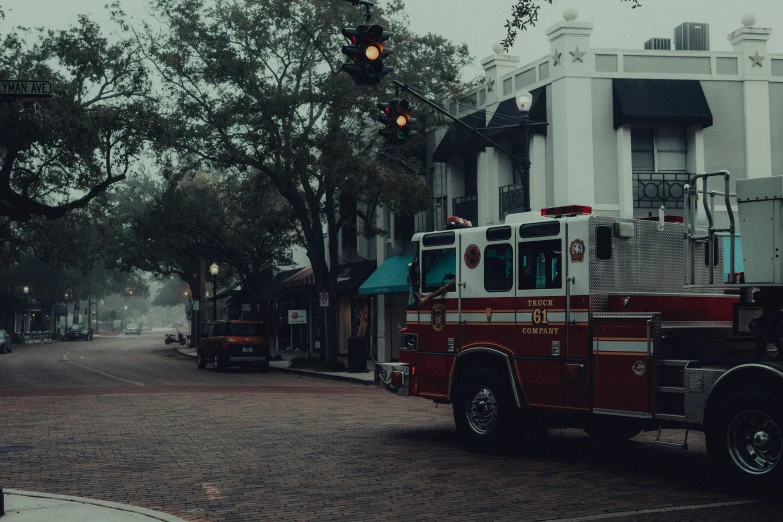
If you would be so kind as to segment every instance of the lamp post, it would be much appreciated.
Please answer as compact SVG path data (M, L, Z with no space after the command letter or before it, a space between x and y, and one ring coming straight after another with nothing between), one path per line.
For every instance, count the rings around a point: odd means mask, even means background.
M529 140L529 124L530 126L529 112L532 105L533 98L531 93L527 91L522 91L516 98L516 104L520 114L520 119L519 123L522 142L522 149L520 157L522 161L521 183L524 193L525 208L530 209L529 181L530 163Z
M124 330L126 326L127 310L128 309L127 305L124 305L124 309L123 324L122 328Z
M26 311L25 309L26 314L29 313L27 309L28 307L28 296L29 290L30 290L28 286L23 286L23 291L25 299L25 305ZM22 328L23 332L22 332L24 335L24 324L23 322ZM29 330L30 321L28 318L28 328Z
M213 324L217 319L217 315L216 282L216 277L219 271L219 266L214 262L210 267L210 272L212 276L213 282L213 288L212 286L213 294Z

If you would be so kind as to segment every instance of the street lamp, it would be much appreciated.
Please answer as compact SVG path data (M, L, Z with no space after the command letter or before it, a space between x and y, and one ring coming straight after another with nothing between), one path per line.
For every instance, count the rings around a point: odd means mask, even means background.
M23 288L23 292L25 297L25 305L26 309L28 307L28 303L27 301L29 290L30 290L28 286L24 286ZM24 325L23 323L22 328L24 331ZM27 328L32 331L31 327Z
M531 162L530 163L529 142L529 124L530 126L529 112L533 101L533 97L531 93L527 91L522 91L516 98L516 104L520 114L520 131L522 142L522 150L520 159L522 160L522 184L524 188L526 202L529 202L529 174ZM529 209L529 203L524 206Z
M128 308L127 305L124 305L124 310L123 325L123 329L126 327L127 311Z
M216 292L217 294L216 287L216 277L219 271L219 266L214 262L210 267L210 272L213 277L213 322L217 321L217 305Z

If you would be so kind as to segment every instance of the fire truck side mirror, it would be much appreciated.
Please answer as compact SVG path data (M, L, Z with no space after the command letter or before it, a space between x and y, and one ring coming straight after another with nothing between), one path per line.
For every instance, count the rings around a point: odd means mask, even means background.
M408 264L407 277L408 286L414 289L418 289L419 285L419 267L418 263L415 259L414 262Z

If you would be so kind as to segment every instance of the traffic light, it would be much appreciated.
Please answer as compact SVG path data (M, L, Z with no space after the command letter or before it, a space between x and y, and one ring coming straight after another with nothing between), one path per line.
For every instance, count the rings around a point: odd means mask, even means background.
M393 67L385 66L382 61L393 52L384 47L383 43L393 35L384 31L382 27L377 25L362 25L355 28L342 28L342 34L352 44L343 47L342 52L352 60L342 65L342 69L350 74L357 85L374 85L379 84L383 76L393 71Z
M406 141L409 136L418 134L411 130L411 124L415 123L415 119L411 118L409 113L410 105L407 100L393 100L385 104L378 103L377 107L383 111L383 115L378 118L378 121L384 124L385 128L379 129L379 134L385 137L392 143L401 143Z

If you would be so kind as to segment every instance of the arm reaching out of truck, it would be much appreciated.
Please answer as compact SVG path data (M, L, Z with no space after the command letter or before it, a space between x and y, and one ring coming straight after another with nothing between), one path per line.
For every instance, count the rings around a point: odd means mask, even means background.
M422 306L426 304L431 300L444 294L448 292L456 290L456 278L451 274L447 274L447 277L451 275L451 279L449 282L445 282L446 277L444 280L444 284L439 288L430 294L423 296L417 295L419 298L419 306Z

